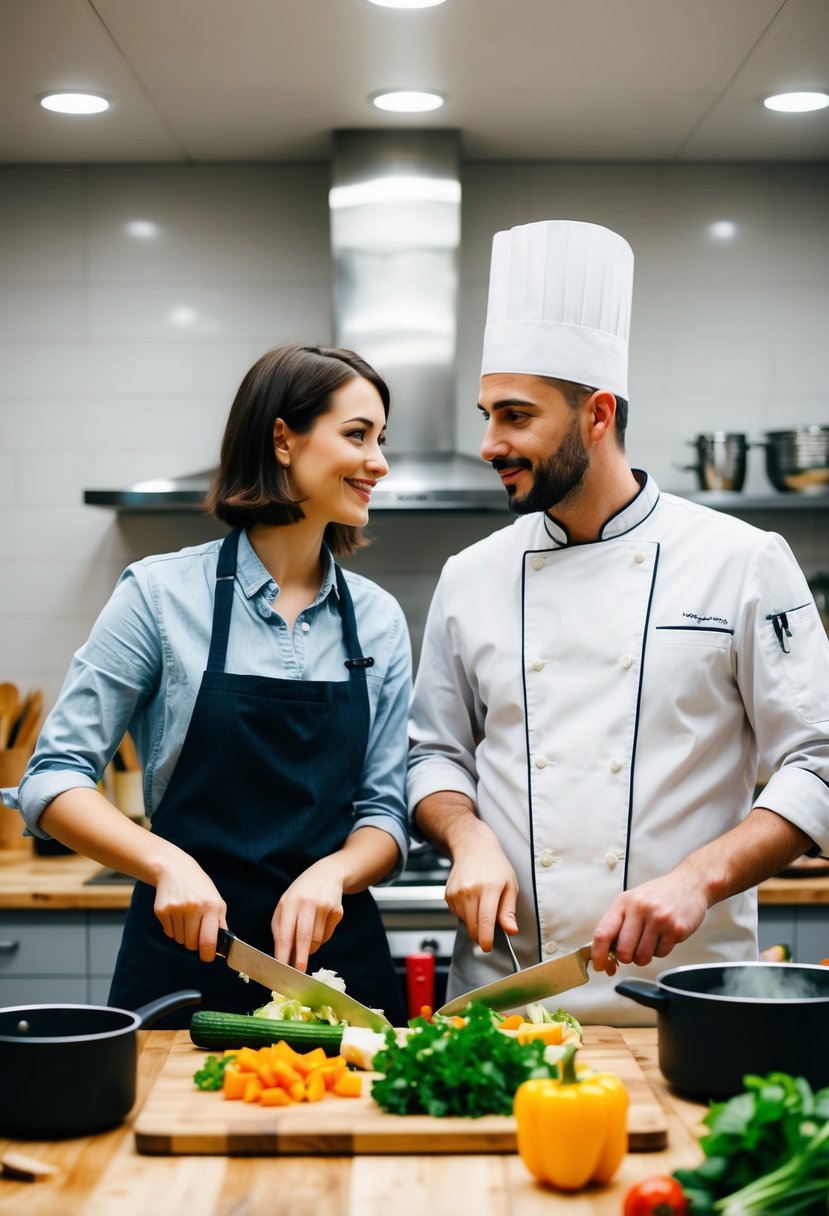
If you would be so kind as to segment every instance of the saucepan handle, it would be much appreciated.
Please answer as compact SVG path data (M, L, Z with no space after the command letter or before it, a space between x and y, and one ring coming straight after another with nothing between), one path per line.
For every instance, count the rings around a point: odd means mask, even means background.
M615 985L615 991L634 1000L638 1003L661 1012L665 1011L669 1004L669 997L658 985L650 981L644 980L631 979L622 981Z
M165 1014L174 1012L182 1007L202 1003L202 993L197 990L181 990L159 998L135 1010L135 1015L139 1018L141 1027L144 1028L152 1024Z

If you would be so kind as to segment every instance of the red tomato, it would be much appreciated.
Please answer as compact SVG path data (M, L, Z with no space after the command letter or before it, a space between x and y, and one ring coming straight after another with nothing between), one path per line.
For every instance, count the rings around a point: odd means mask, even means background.
M658 1176L634 1185L628 1193L624 1201L623 1216L685 1216L688 1212L688 1202L681 1186L677 1180L669 1176Z

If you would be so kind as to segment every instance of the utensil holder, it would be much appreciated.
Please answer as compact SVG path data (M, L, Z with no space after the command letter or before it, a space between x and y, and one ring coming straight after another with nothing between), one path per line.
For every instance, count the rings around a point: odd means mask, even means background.
M32 845L31 837L23 836L24 826L19 812L0 804L0 850L30 850ZM0 749L0 787L17 787L22 779L30 757L30 750L25 748Z

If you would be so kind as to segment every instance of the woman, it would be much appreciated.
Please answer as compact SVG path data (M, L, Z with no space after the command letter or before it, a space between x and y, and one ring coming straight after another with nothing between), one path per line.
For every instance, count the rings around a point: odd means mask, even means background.
M206 509L233 529L224 540L146 559L128 568L73 664L18 793L26 825L137 879L110 995L110 1003L131 1009L162 993L190 986L202 990L204 1007L243 1012L268 1000L265 990L248 987L215 956L217 930L225 926L259 948L305 971L309 961L339 971L350 994L397 1020L403 1013L386 937L368 886L400 872L407 850L404 780L411 657L405 621L396 600L367 579L341 570L332 559L360 548L373 487L389 470L383 451L389 391L377 373L351 351L290 344L265 354L246 375L232 405ZM121 815L95 788L126 729L134 736L144 764L150 834ZM188 1024L187 1012L167 1018L166 1026Z

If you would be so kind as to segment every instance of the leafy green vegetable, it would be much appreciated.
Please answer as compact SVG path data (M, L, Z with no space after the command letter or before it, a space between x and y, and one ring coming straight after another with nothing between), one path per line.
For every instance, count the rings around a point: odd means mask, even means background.
M582 1037L582 1026L573 1015L558 1008L553 1014L539 1001L526 1005L526 1017L528 1022L535 1024L543 1024L561 1022L573 1029Z
M392 1030L386 1031L386 1047L374 1057L373 1067L383 1074L372 1086L372 1096L387 1111L397 1114L426 1113L435 1116L479 1117L486 1114L512 1114L514 1094L520 1084L529 1078L558 1076L556 1065L545 1059L545 1046L539 1041L522 1044L497 1029L497 1019L483 1003L473 1002L466 1011L466 1024L459 1028L450 1019L430 1022L422 1017L409 1022L415 1032L402 1043L398 1043Z
M222 1089L225 1070L233 1061L236 1056L230 1055L219 1058L211 1054L206 1057L203 1067L194 1073L194 1081L198 1088L205 1090L218 1090Z
M700 1141L706 1160L696 1169L679 1169L674 1174L686 1193L693 1213L720 1213L724 1216L748 1216L753 1213L780 1216L814 1216L829 1211L829 1087L814 1093L804 1078L782 1073L771 1073L764 1077L749 1075L744 1078L745 1091L723 1103L712 1103L703 1121L710 1130Z

